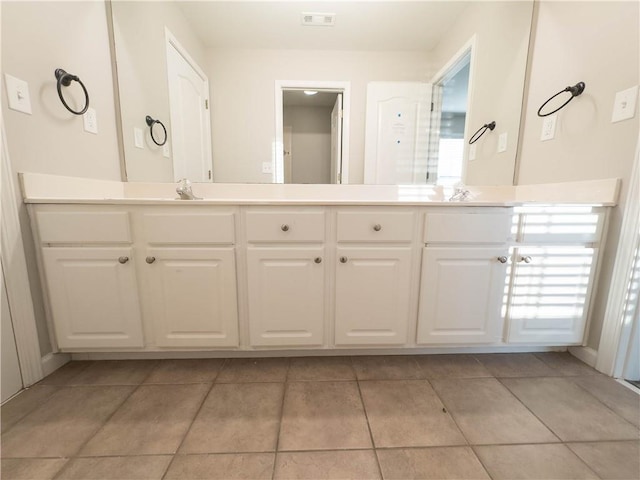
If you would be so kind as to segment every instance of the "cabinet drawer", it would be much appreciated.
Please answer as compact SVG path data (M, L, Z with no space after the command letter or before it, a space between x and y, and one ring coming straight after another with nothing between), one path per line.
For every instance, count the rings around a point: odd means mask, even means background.
M234 214L230 212L213 213L205 212L181 213L183 212L169 213L143 213L143 225L145 237L148 243L165 244L234 244Z
M325 216L324 211L276 210L278 211L246 211L246 231L248 242L323 242L325 237Z
M128 212L88 212L84 211L72 212L47 212L36 212L36 218L41 242L46 243L131 243L131 232Z
M337 212L337 242L411 242L413 237L414 221L414 212L402 212L350 211L350 212Z
M511 238L512 214L505 212L498 213L427 213L425 219L424 243L457 243L480 244L499 244L508 242Z

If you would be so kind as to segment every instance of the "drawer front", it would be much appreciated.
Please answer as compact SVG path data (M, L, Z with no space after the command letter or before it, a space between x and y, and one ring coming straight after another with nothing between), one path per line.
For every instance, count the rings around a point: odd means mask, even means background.
M175 213L143 213L143 225L145 237L148 243L157 244L233 244L235 239L234 230L234 214L230 212L218 213Z
M247 241L256 243L265 242L323 242L325 238L325 212L320 210L314 211L279 210L275 211L246 211L246 223Z
M412 242L415 216L413 212L351 211L351 212L337 212L337 242Z
M132 239L128 212L54 212L49 211L45 212L37 212L36 217L41 243L77 243L81 244L92 243L131 243Z
M424 243L435 243L500 244L508 242L511 238L512 215L506 212L502 213L427 213L425 219Z

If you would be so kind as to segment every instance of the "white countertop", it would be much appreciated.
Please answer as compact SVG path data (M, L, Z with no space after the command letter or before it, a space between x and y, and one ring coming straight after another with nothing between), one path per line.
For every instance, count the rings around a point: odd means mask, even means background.
M503 186L465 186L472 194L464 201L448 201L455 190L451 187L424 185L310 185L288 184L232 184L198 183L193 185L193 193L203 200L179 200L175 191L176 183L147 183L110 181L32 173L19 173L25 203L38 204L147 204L222 205L366 205L511 206L534 203L553 203L613 206L617 204L620 183L619 179L610 179L535 185Z

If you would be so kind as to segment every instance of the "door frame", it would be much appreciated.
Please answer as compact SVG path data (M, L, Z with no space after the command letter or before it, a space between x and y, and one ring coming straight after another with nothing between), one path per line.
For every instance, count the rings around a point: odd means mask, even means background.
M43 367L35 316L19 216L19 206L13 174L10 164L6 133L0 112L1 135L2 139L1 192L1 242L0 255L5 278L6 291L10 309L23 386L27 387L44 378Z
M467 170L469 154L469 148L467 136L470 131L471 125L470 121L475 90L477 71L477 63L476 59L477 51L477 35L473 34L462 46L444 65L432 78L430 82L434 91L448 77L452 75L452 71L459 66L466 56L470 55L469 66L469 76L467 101L464 130L464 144L462 168L462 182L466 183ZM442 108L440 103L439 108Z
M171 157L174 177L176 176L175 167L175 159L173 131L173 123L175 115L171 110L171 106L169 82L169 59L170 49L172 48L183 57L183 58L204 81L206 90L206 100L208 103L207 113L205 116L205 128L208 138L205 142L206 154L208 156L212 174L209 181L214 182L213 175L212 139L211 124L211 114L210 85L208 77L191 56L167 27L165 27L165 46L166 74L169 99L170 134L171 138Z
M302 80L275 80L275 128L274 147L272 153L273 183L284 183L284 158L283 151L284 147L283 136L283 92L287 90L315 90L334 93L341 93L343 97L343 112L341 160L340 174L341 184L349 184L349 156L350 134L350 119L351 85L349 81L324 81Z

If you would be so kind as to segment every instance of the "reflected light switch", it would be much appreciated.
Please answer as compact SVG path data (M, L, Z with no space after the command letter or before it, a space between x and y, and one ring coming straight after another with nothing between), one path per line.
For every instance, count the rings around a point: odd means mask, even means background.
M616 93L611 122L613 123L633 118L635 115L635 111L638 92L638 86L633 87Z
M144 148L144 142L143 133L142 129L138 128L134 128L134 139L135 147L142 149Z
M469 147L468 161L475 161L476 159L476 146L477 145L473 144Z
M497 152L500 153L505 152L507 149L507 140L508 136L507 132L504 132L499 135Z

